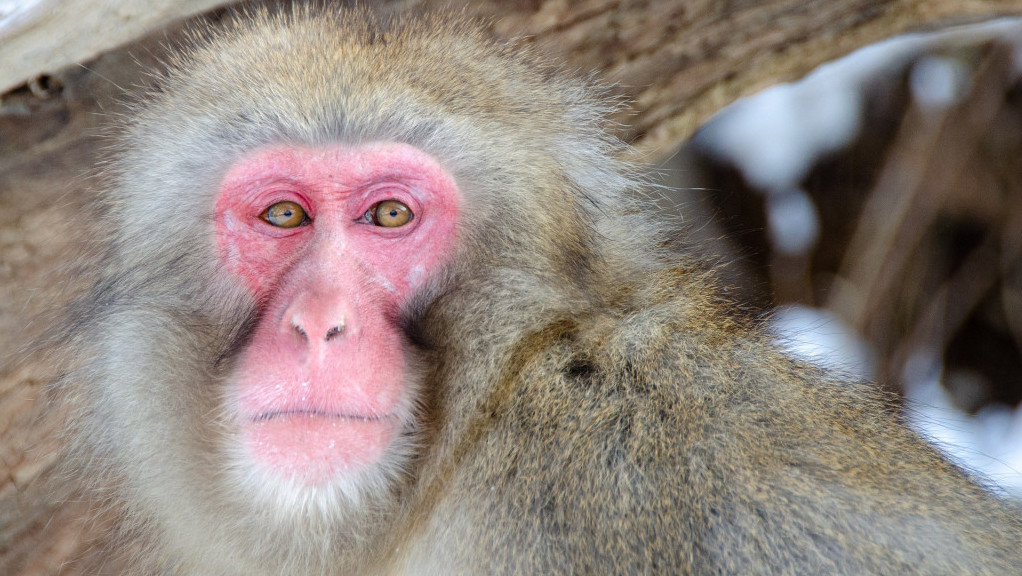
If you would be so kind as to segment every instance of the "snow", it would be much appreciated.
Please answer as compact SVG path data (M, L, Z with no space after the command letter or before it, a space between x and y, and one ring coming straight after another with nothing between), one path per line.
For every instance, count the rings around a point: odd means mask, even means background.
M927 364L928 369L916 370L917 374L907 374L906 399L906 414L911 426L918 432L939 447L955 461L966 468L978 472L981 479L991 482L1013 497L1022 498L1022 411L1011 409L1003 405L990 405L971 417L953 406L950 396L941 385L939 362L932 353L921 352L908 364Z
M904 376L906 384L905 411L910 426L960 465L976 473L979 479L1013 497L1022 499L1022 410L1014 410L1002 405L990 405L972 417L954 407L950 396L941 385L942 375L939 356L929 351L919 351L908 361ZM802 306L786 306L778 309L770 322L776 340L792 356L838 372L852 379L869 379L875 375L876 356L872 348L838 317L828 311Z
M861 49L838 61L822 65L799 82L782 84L769 88L752 97L740 99L715 117L696 136L692 143L718 158L739 167L749 184L768 195L767 216L770 223L770 236L775 248L792 255L809 253L818 237L819 221L809 199L800 188L800 183L810 169L822 156L840 150L851 142L860 131L863 102L862 86L879 72L898 63L907 61L926 41L914 36L889 40Z
M806 192L798 189L782 193L769 194L766 204L769 237L776 249L787 254L795 255L804 253L815 244L819 234L820 225L815 206Z
M838 317L829 311L798 305L778 307L771 320L771 328L776 342L781 345L793 356L842 373L854 379L869 379L874 376L876 361L874 350Z
M797 85L785 84L772 87L751 98L740 100L727 109L727 113L716 117L697 138L697 144L703 145L711 152L740 166L749 183L768 192L785 192L797 184L820 155L840 149L857 134L860 124L860 94L846 86L827 86L810 78Z
M969 75L965 67L960 61L945 57L927 57L915 64L910 72L909 85L914 101L926 110L940 110L948 108L956 103L968 92L969 84Z

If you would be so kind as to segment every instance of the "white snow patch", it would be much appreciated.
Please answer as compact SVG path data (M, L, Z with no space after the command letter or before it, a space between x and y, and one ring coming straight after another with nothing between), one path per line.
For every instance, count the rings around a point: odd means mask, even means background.
M794 255L806 253L815 244L819 234L819 222L814 203L804 191L795 189L784 193L769 194L766 203L766 209L769 235L775 248L784 253Z
M795 187L820 155L839 149L859 131L861 100L859 93L844 86L828 86L807 80L799 85L785 84L767 89L754 97L740 100L706 126L697 138L697 142L713 154L738 166L751 184L768 192L789 190Z
M969 73L960 61L952 58L940 57L928 57L921 60L912 67L909 77L909 86L915 102L925 110L932 110L937 111L945 109L955 104L968 92L969 84Z
M740 99L713 118L696 137L695 143L723 160L729 161L741 169L749 183L770 193L796 189L809 168L823 155L841 149L857 135L861 122L863 86L880 72L900 66L933 42L932 37L909 35L883 41L860 49L843 58L822 65L798 82L776 85L750 97Z
M771 320L771 330L775 337L775 341L794 357L834 370L858 379L868 379L873 377L876 363L875 354L869 345L838 317L829 311L800 305L779 307Z
M1022 498L1022 412L1003 405L990 405L972 416L957 409L952 403L951 397L941 385L939 362L934 353L918 352L910 361L906 370L906 412L910 426L940 448L959 465L979 473L980 478L994 483L1014 498Z

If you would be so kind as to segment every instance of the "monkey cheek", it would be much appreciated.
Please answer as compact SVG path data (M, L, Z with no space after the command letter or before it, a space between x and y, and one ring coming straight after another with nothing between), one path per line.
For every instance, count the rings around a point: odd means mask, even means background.
M336 479L343 479L378 464L397 433L397 422L395 417L372 419L310 413L293 413L249 422L244 428L243 441L248 453L263 471L279 478L291 480L307 486L323 486Z

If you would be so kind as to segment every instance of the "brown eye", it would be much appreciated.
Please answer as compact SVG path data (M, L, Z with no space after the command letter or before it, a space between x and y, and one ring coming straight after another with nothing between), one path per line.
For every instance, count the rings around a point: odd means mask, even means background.
M413 214L409 207L399 201L393 200L387 200L377 204L369 210L369 215L374 224L383 227L397 227L405 225L413 219Z
M283 201L271 205L261 216L262 219L274 226L284 228L292 228L300 226L308 221L305 211L300 205L294 202L287 201Z

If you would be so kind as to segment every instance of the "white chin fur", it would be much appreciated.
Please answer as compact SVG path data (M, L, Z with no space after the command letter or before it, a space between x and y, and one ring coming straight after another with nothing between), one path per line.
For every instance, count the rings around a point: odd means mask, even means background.
M227 459L227 488L248 502L248 506L259 508L285 522L298 517L308 522L310 515L328 522L340 512L363 508L367 499L389 492L394 482L398 481L412 452L412 444L407 435L399 434L376 464L338 473L324 482L310 484L298 477L275 473L256 462L240 440L232 443Z
M376 463L338 472L324 482L308 483L300 476L290 476L271 469L256 461L241 436L241 425L236 422L240 411L236 398L226 397L222 405L231 415L226 420L235 422L233 429L222 438L225 466L223 478L227 490L236 500L236 504L267 518L288 530L295 521L307 525L311 520L327 529L352 521L352 516L378 507L372 502L389 494L406 473L408 462L415 450L415 406L411 399L417 396L418 382L405 383L405 393L393 413L396 420L394 437Z

